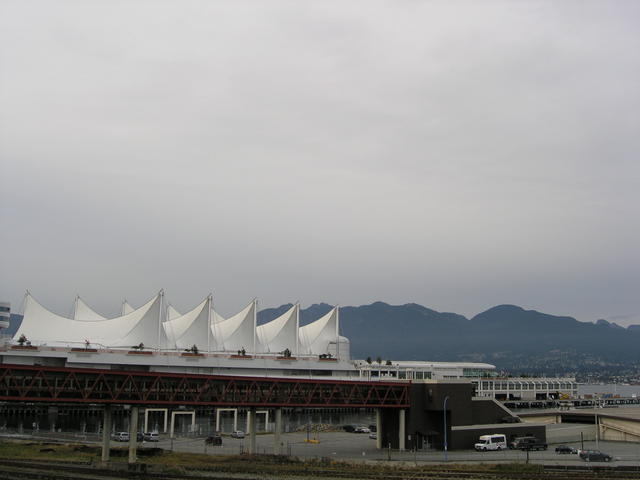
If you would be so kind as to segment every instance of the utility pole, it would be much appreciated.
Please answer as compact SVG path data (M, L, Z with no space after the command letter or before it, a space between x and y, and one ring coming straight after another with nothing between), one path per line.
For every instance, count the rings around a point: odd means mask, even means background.
M444 461L447 462L448 460L448 453L447 432L447 412L446 408L448 399L449 401L449 396L445 396L443 404L443 408L444 428Z

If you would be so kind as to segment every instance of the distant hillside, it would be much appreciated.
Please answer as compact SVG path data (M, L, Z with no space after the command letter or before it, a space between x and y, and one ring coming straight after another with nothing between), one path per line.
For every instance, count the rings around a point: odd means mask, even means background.
M544 372L565 371L608 362L634 363L640 361L640 328L627 329L600 319L596 324L580 322L571 317L554 316L512 305L496 306L469 319L459 314L438 312L416 304L394 305L377 302L370 305L355 307L342 307L340 313L341 333L351 340L351 350L353 358L380 357L384 359L405 360L460 361L487 362L509 370ZM301 323L305 324L327 312L331 307L325 304L316 304L301 311ZM275 309L267 309L258 314L261 323L275 318L292 306L286 305Z
M13 314L14 313L10 314L10 326L2 333L13 336L15 334L19 327L22 321L23 315Z
M390 305L380 301L369 305L342 307L340 311L341 334L350 339L352 358L380 357L384 359L403 360L460 361L487 362L511 371L554 372L600 367L607 362L627 364L640 363L640 325L633 325L627 328L602 320L592 323L580 322L571 317L555 316L511 305L496 306L469 319L459 314L438 312L417 304ZM327 313L333 306L321 302L301 310L301 325L305 325ZM291 303L274 308L263 309L258 315L258 323L262 324L276 318L290 308ZM11 314L11 327L4 333L12 335L16 332L22 319L21 315Z

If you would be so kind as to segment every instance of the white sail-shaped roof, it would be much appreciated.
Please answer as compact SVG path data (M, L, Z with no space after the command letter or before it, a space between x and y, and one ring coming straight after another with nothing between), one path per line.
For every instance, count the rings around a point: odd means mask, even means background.
M73 319L80 321L99 321L104 320L108 318L96 312L83 301L80 296L77 296L75 300L74 312Z
M160 293L140 308L126 315L101 321L82 321L65 318L49 311L37 302L30 294L26 295L23 321L13 338L17 339L24 334L33 344L41 344L77 346L87 341L96 346L131 346L144 343L147 348L165 347L166 343L166 337L163 330L158 330L158 324L163 294Z
M171 305L168 305L167 310L167 320L172 320L177 318L181 316L182 314L178 311Z
M211 336L209 329L210 320L211 296L209 296L200 304L195 308L185 314L163 322L162 326L171 345L178 349L188 349L195 345L203 352L208 346Z
M338 318L338 307L334 307L331 311L319 319L303 327L299 327L299 349L300 353L314 355L325 354L329 352L329 344L334 343L338 341L339 322Z
M254 348L258 350L255 345L256 339L255 335L256 331L256 301L252 301L245 309L228 319L222 320L212 324L213 341L212 342L212 349L218 351L228 351L232 352L244 349L247 352L254 352Z
M126 299L123 302L122 307L122 311L121 313L123 316L132 312L136 309L128 303Z
M287 348L294 354L298 354L298 332L299 306L297 303L281 316L265 324L258 326L256 330L258 344L263 352L274 353L282 352Z
M212 313L211 322L214 323L218 323L222 321L226 320L223 316L216 312L215 309L212 308Z

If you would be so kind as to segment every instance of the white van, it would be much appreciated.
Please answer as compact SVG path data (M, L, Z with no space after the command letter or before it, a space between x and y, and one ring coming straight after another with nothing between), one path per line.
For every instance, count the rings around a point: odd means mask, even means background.
M124 442L128 442L130 437L128 432L117 432L113 435L113 439L116 441Z
M507 448L506 436L503 434L494 434L490 435L483 435L479 437L479 442L474 445L475 450L479 451L498 450L502 450Z
M154 442L158 442L159 440L159 434L156 432L145 432L143 435L143 440L145 441Z

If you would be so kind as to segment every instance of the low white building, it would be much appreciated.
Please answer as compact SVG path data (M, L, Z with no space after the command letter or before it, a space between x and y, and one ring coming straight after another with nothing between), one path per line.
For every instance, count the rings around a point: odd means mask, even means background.
M385 379L416 380L430 379L439 380L470 378L477 378L483 376L493 375L496 367L490 364L482 363L456 362L399 361L384 361L380 363L376 361L368 362L364 360L356 360L354 363L360 377L367 380Z
M520 400L525 401L558 400L570 398L577 398L578 394L578 385L575 378L562 377L554 378L511 377L505 378L493 377L495 378L479 378L472 380L476 385L476 395L482 397L488 397L500 400L507 401L511 400L516 401Z

